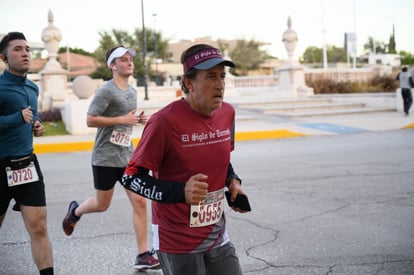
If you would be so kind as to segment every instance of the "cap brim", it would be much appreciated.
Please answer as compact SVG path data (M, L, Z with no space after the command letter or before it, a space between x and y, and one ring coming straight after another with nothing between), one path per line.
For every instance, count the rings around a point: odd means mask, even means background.
M136 56L136 50L132 48L128 48L128 51L131 56L134 57Z
M212 68L220 64L224 64L222 65L227 66L234 68L235 66L235 65L232 61L223 59L221 58L212 58L194 66L193 68L195 68L199 70L207 70Z
M133 57L135 57L136 53L135 49L131 48L118 47L112 54L111 54L107 61L107 65L109 69L110 65L115 58L117 58L121 57L127 53L127 52Z

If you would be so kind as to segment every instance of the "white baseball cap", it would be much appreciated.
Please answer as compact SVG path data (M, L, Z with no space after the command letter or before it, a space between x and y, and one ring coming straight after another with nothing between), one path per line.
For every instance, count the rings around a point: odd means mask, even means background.
M131 48L126 48L121 46L114 50L110 55L107 60L107 65L109 69L111 63L112 63L114 59L121 57L127 53L128 52L133 58L136 54L136 53L135 49Z

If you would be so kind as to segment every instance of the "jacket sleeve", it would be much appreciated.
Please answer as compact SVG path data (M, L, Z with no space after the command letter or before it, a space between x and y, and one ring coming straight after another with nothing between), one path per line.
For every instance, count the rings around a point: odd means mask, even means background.
M178 203L185 202L185 194L184 190L185 186L185 183L168 181L157 179L149 174L149 169L142 167L136 167L128 166L121 180L121 184L127 189L135 193L148 199L156 201L162 203Z
M12 127L18 126L25 123L24 120L23 116L21 111L5 116L0 116L0 130L2 130Z
M239 177L235 172L233 168L231 163L230 162L228 168L227 173L226 186L229 187L231 180L232 179L236 179L240 181L240 186L242 182L242 181Z

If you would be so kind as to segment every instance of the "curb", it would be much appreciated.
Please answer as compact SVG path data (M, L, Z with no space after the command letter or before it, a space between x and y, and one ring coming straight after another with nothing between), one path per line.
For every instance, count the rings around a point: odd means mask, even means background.
M235 140L238 141L256 140L271 139L285 138L302 137L306 136L305 134L291 131L289 130L284 129L280 129L278 130L270 130L256 131L240 132L236 132L235 135Z
M414 128L414 122L412 123L411 123L403 127L403 129L407 129Z
M94 141L92 140L90 141L82 141L51 143L40 143L34 144L34 151L36 154L55 153L63 153L79 151L90 151L93 149ZM235 140L238 141L258 140L271 139L288 138L301 137L308 136L304 134L284 129L279 129L277 130L249 131L243 132L235 132ZM134 138L132 141L135 147L139 142L140 138Z
M87 141L74 141L50 143L34 143L33 147L36 154L54 153L63 153L85 151L92 151L94 144L94 140ZM277 129L273 130L250 131L236 132L235 135L235 141L241 141L258 140L273 139L292 138L301 137L312 136L312 134L308 134L297 132L292 131L285 129ZM401 129L414 129L414 122L401 127ZM134 145L135 147L139 143L140 137L132 139Z

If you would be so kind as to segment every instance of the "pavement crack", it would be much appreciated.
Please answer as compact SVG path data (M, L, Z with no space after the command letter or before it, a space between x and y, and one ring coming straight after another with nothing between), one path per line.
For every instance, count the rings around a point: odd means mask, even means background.
M20 242L8 242L2 243L2 246L6 246L11 247L15 246L26 245L30 243L27 241L22 241Z
M329 266L328 270L324 275L334 274L338 274L338 269L342 269L345 267L351 267L349 266L358 267L368 266L370 267L377 266L376 271L371 274L382 274L387 271L386 270L385 265L390 264L414 264L414 260L406 259L401 259L397 260L376 261L368 262L351 263L345 264L337 264Z
M310 215L305 216L294 220L287 221L282 223L278 223L278 225L283 225L292 224L300 222L317 217L323 216L329 214L340 211L350 206L350 204L346 204L336 208L321 212Z
M253 270L256 272L264 270L268 268L269 267L275 267L272 263L260 257L253 255L255 254L251 251L259 247L266 245L270 245L278 240L278 236L280 232L279 230L259 224L253 221L246 219L242 218L238 218L230 215L231 218L236 220L245 222L254 226L260 229L268 231L272 233L270 239L264 241L251 246L245 249L245 254L249 257L259 261L265 264L265 267Z
M59 238L62 239L79 239L77 240L86 239L90 240L93 239L97 239L111 237L122 236L126 236L133 235L133 233L129 232L116 232L114 233L109 233L92 235L70 236L66 236ZM55 239L56 241L56 238Z

